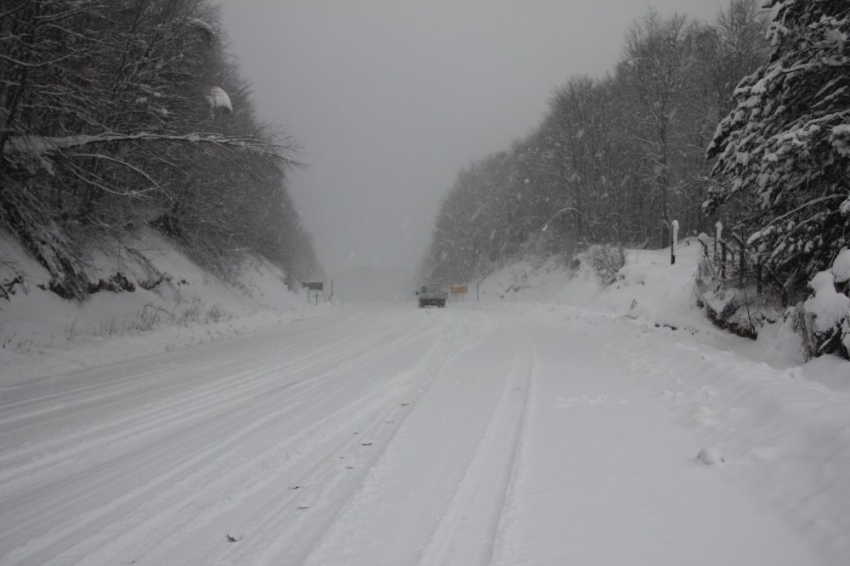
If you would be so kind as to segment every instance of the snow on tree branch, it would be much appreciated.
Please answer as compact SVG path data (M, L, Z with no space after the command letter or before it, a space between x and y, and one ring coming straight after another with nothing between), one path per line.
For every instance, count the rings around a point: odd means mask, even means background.
M721 122L708 149L708 156L718 158L712 174L723 181L711 189L704 208L711 213L739 192L753 194L764 212L746 227L754 233L750 240L760 261L783 270L789 281L800 287L816 273L827 268L847 241L850 230L850 217L846 203L850 196L850 69L846 38L850 35L850 11L845 0L773 0L776 15L769 33L774 49L770 62L742 81L734 93L737 105Z
M250 137L237 137L206 133L193 133L181 135L166 135L141 132L134 134L123 134L109 133L93 135L80 135L61 137L54 137L30 135L22 136L12 136L9 140L8 145L13 154L17 153L23 157L40 159L50 154L64 150L86 146L111 143L142 142L172 142L210 144L232 149L249 151L264 156L277 158L289 163L295 163L283 153L287 148Z
M224 109L231 113L233 112L233 109L230 97L223 89L217 86L210 87L210 89L206 99L210 107L211 113L218 109Z

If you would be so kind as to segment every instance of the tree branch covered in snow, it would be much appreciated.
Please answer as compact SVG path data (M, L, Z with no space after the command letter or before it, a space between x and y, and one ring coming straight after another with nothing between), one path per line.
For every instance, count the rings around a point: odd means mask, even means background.
M145 142L149 143L164 142L191 143L217 145L228 149L250 152L262 157L278 160L290 166L299 164L291 156L291 147L251 137L241 137L218 134L193 133L181 135L166 135L143 132L135 134L122 134L108 133L93 135L80 135L61 137L51 137L27 135L21 136L13 136L9 138L6 158L13 162L17 159L24 160L41 161L65 150L89 146L135 142ZM86 157L112 159L107 156L90 154ZM83 155L75 154L78 158Z
M783 276L786 289L803 289L814 274L827 269L850 237L850 184L847 179L850 166L850 59L847 42L850 31L850 9L844 0L774 0L771 4L777 13L768 33L774 47L770 61L742 81L735 91L736 106L720 123L708 151L709 156L718 158L712 174L722 180L709 192L706 209L714 212L739 194L751 195L761 212L745 221L742 227L751 234L750 241L757 261L771 267Z

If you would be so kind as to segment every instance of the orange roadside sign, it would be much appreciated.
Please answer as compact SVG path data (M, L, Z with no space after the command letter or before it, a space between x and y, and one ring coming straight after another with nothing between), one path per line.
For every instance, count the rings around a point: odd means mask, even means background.
M466 285L454 285L452 286L451 287L451 293L454 294L467 294L468 290Z

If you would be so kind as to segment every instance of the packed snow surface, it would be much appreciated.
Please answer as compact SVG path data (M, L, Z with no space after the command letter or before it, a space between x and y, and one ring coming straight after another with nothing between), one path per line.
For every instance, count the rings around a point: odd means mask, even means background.
M830 357L800 366L790 355L756 359L772 347L756 349L703 327L678 292L695 266L670 267L647 256L633 259L619 289L600 290L549 268L497 274L480 287L511 293L512 301L486 295L476 304L474 294L443 309L419 309L410 304L324 307L255 331L129 360L60 369L52 351L0 367L0 563L7 565L421 565L749 565L845 565L850 554L850 374L847 363ZM565 304L570 286L581 286L588 308ZM654 304L647 286L668 281L664 304ZM507 291L503 279L522 280L523 291ZM84 351L97 359L97 343ZM662 324L676 318L678 331Z

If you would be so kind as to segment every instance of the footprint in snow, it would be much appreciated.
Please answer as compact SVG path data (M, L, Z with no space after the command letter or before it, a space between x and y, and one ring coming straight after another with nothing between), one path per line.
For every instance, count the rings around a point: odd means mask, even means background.
M717 392L713 389L707 386L702 386L695 392L695 397L699 397L705 399L716 396Z
M725 455L718 448L712 447L705 447L698 452L697 459L699 460L704 464L709 466L716 465L723 465L726 461Z
M709 407L701 406L691 413L690 419L698 424L702 426L712 426L717 422L714 417L715 413Z
M803 372L802 368L798 367L794 367L786 370L783 374L784 377L791 379L798 379L798 380L803 378Z

